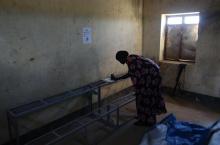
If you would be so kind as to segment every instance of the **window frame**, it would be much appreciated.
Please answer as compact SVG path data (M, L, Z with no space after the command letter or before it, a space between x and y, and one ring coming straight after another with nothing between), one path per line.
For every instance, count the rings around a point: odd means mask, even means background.
M166 15L165 22L165 32L164 45L164 49L163 56L164 60L173 61L182 62L186 62L195 63L195 59L193 60L181 59L182 45L182 43L180 43L180 48L178 50L178 57L177 59L167 58L166 52L167 48L168 31L168 26L171 25L179 25L183 26L188 25L195 25L195 24L199 25L200 21L200 17L199 13L190 14L190 13L188 14L176 14ZM185 17L187 17L188 16L199 16L199 22L194 24L185 24ZM168 18L172 18L170 17L182 17L182 24L168 24ZM179 42L182 42L182 34L181 37L181 41Z

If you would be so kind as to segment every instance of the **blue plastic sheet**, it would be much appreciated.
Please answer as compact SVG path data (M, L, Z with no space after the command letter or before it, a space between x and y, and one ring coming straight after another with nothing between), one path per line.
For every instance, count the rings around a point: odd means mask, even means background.
M209 129L199 125L186 122L181 122L176 120L176 119L173 115L169 115L164 121L164 122L162 123L166 125L168 129L167 130L166 140L169 145L199 145L201 141L207 134L209 130Z
M220 121L219 121L215 123L211 126L207 128L199 125L181 121L177 121L174 115L172 113L168 116L159 123L154 127L147 131L141 141L140 145L220 145Z

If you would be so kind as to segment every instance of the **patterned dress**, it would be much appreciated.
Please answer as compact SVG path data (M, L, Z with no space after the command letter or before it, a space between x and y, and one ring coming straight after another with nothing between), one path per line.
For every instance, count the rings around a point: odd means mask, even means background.
M131 78L133 84L135 89L136 95L136 103L138 119L143 122L150 124L155 124L156 122L156 115L163 114L161 113L166 113L166 109L164 100L162 97L160 88L161 86L161 79L159 66L151 60L142 57L137 55L129 55L127 61L128 69L128 73Z

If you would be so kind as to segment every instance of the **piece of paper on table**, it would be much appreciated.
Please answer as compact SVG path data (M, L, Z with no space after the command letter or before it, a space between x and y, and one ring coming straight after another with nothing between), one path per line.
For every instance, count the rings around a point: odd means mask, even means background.
M107 78L103 80L106 82L110 82L108 83L114 82L116 81L112 80L110 79L112 78Z

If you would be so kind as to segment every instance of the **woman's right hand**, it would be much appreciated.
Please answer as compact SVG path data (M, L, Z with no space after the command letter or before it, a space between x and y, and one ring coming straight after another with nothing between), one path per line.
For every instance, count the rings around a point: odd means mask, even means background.
M111 74L111 80L112 80L116 81L117 79L114 74Z

